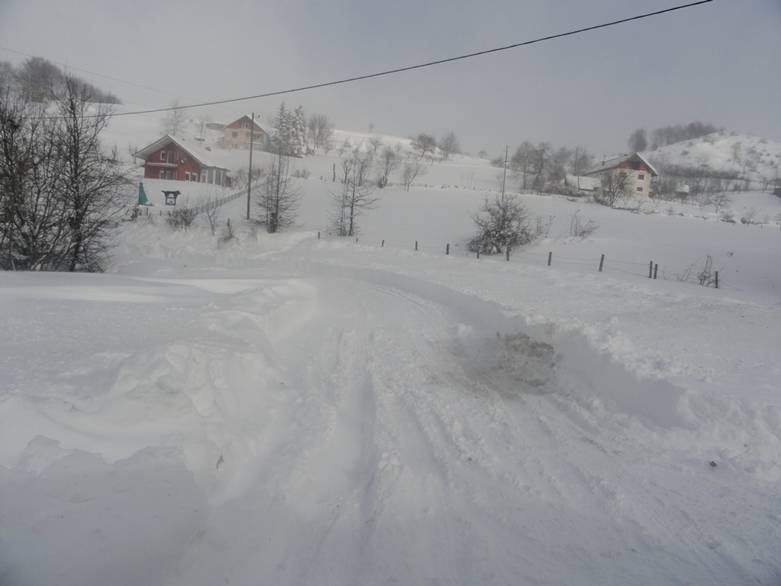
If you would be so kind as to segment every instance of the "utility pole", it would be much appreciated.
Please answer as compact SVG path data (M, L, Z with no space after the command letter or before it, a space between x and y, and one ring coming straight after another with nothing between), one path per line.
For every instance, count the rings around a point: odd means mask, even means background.
M505 194L506 178L508 161L509 149L509 145L506 145L506 151L505 155L503 175L502 186L502 191L501 195L503 201L504 200Z
M253 152L255 128L254 119L254 111L251 117L250 141L249 158L247 196L246 219L249 220L250 218L251 186L252 180L252 166Z

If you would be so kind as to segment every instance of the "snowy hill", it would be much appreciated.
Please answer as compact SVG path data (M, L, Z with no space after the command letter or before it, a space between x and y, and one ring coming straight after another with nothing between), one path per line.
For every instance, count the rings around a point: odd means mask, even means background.
M759 137L731 132L718 132L693 140L687 140L644 153L656 164L662 167L671 165L733 173L741 177L748 177L752 182L752 188L760 188L758 184L781 178L781 143Z

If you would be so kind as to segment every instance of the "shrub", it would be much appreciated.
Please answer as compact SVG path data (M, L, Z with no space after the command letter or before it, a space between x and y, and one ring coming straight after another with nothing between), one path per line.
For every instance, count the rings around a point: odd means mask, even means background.
M177 230L187 230L193 223L199 214L197 208L183 207L170 211L166 220L169 226Z
M473 218L478 230L477 234L468 244L468 249L473 252L479 252L483 254L496 254L503 253L509 248L527 244L533 241L534 235L529 226L528 213L525 207L516 196L507 194L497 197L493 202L486 202L481 210Z
M598 226L593 220L587 218L585 222L580 218L578 209L572 216L570 224L570 236L577 238L586 238L592 234L597 230Z

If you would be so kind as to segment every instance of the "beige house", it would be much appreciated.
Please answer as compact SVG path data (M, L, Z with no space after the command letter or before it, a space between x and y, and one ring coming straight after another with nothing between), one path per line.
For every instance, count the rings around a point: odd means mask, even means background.
M588 171L585 175L602 178L609 173L615 178L621 175L625 177L624 192L627 197L650 197L652 187L652 178L658 176L656 169L639 153L630 154L604 160L597 166Z
M254 128L254 142L257 147L265 143L267 136L266 131L248 116L245 115L224 127L223 146L226 149L248 149L250 145L251 134Z

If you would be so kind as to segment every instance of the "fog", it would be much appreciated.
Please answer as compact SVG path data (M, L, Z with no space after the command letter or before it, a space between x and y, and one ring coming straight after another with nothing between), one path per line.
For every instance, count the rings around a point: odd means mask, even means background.
M625 25L414 72L288 96L286 102L330 115L338 128L404 135L425 131L438 135L455 129L465 150L499 152L506 143L547 140L557 144L585 144L599 154L624 149L630 131L698 119L734 130L781 140L779 56L781 52L781 4L776 0L721 1ZM371 3L348 0L324 2L236 2L57 0L0 0L0 59L19 64L25 58L9 48L69 65L74 73L118 95L131 108L165 106L177 98L183 103L248 95L379 70L520 41L673 6L674 2L639 0L496 1L491 3L444 0ZM251 110L270 117L280 99L270 98L211 108L214 120L228 120ZM132 85L88 74L84 69L138 84Z

